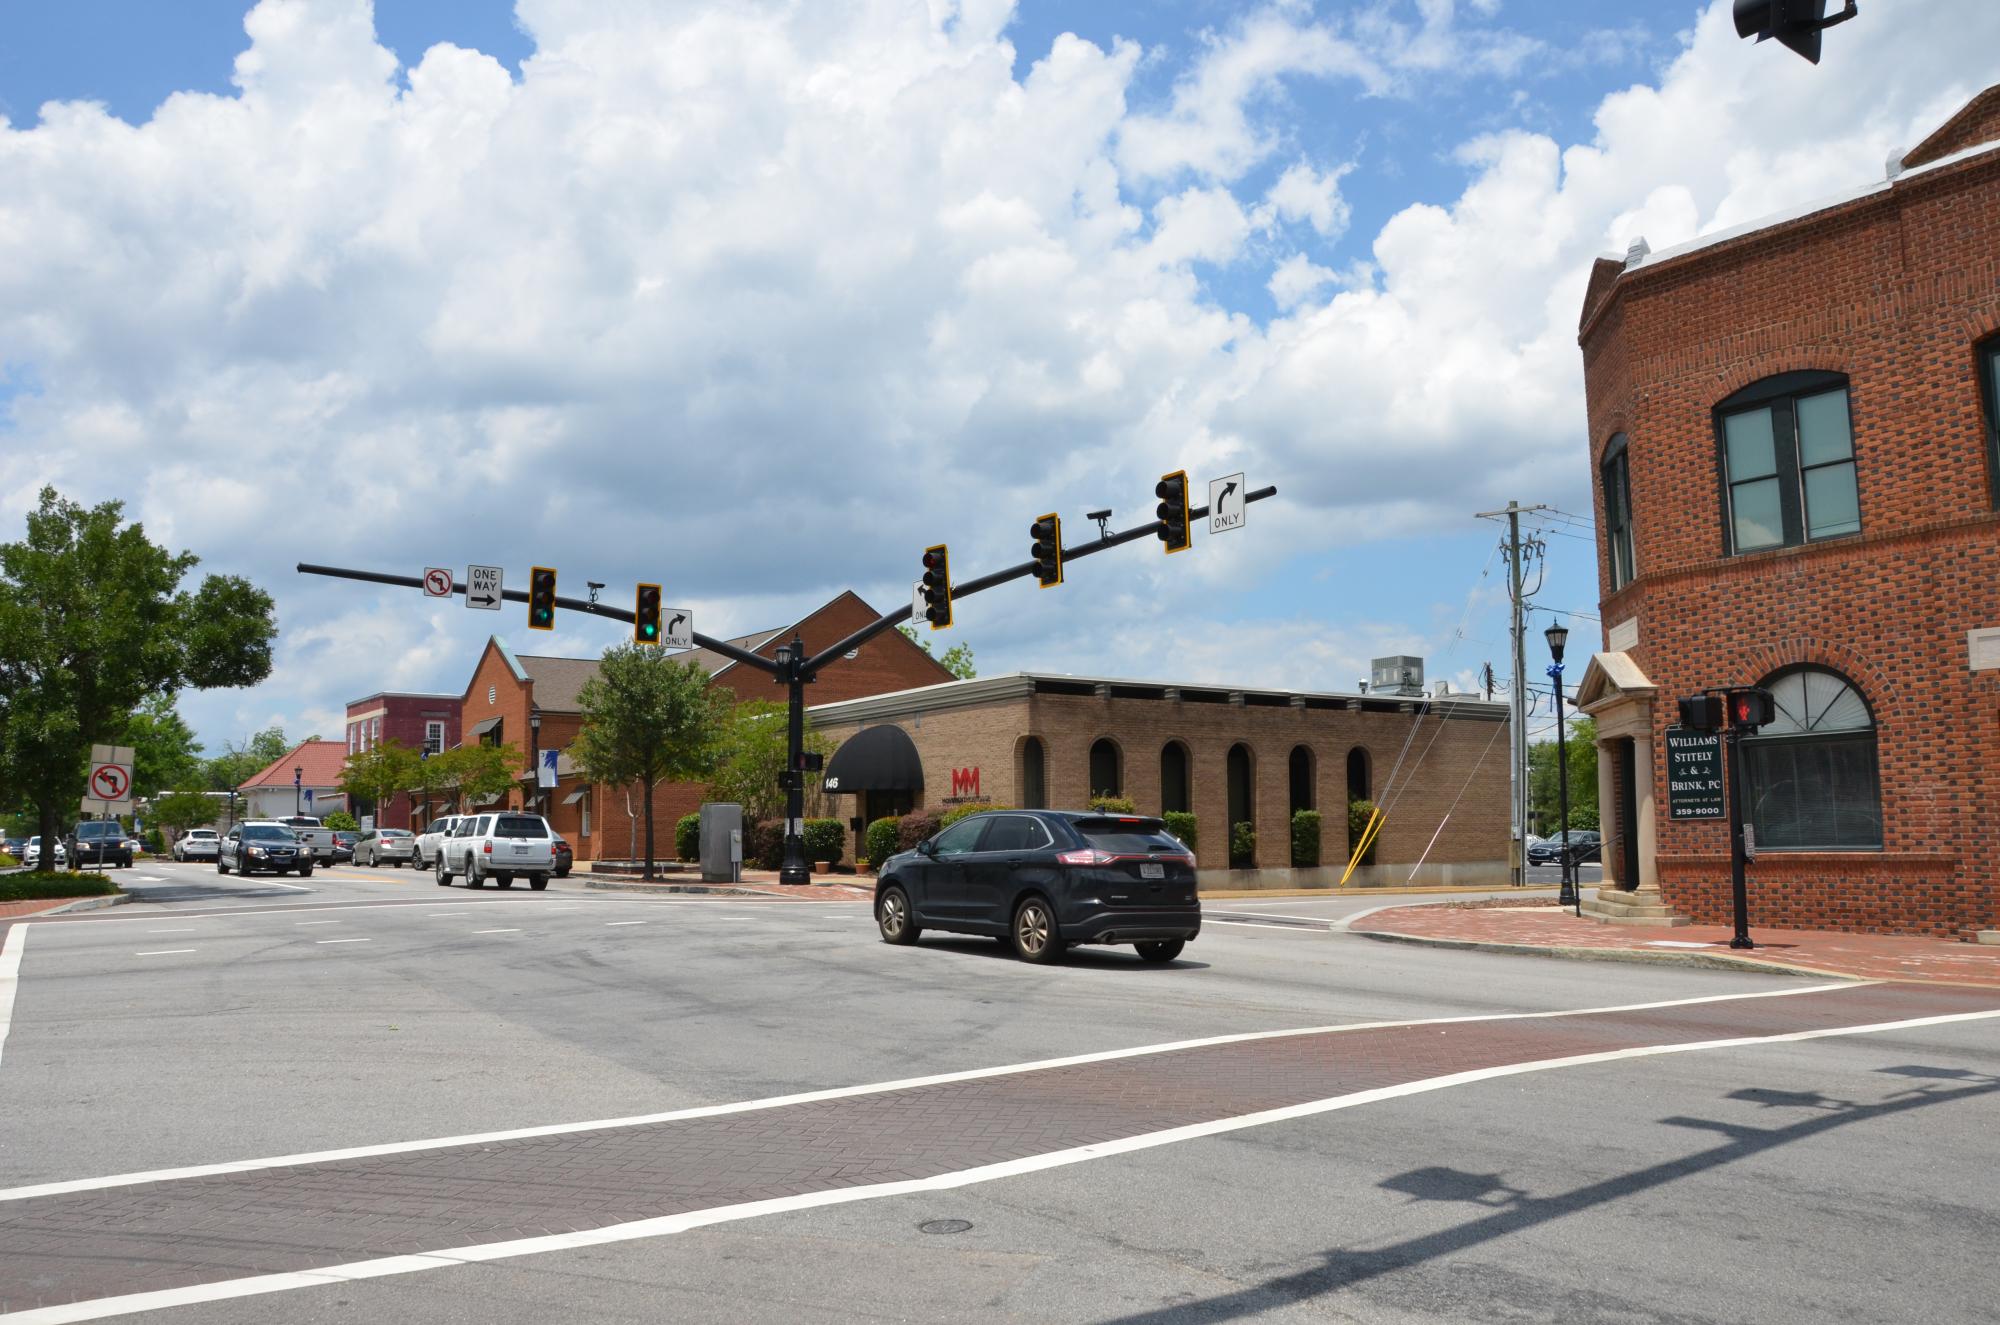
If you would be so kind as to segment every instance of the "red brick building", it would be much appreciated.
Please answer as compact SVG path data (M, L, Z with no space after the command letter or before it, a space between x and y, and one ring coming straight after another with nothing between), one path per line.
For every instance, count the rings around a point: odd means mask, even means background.
M395 692L380 692L348 703L346 715L346 754L360 753L388 741L394 741L411 750L438 753L460 743L460 699L457 695ZM410 796L398 794L373 809L377 827L410 828L413 808Z
M1581 315L1606 650L1589 664L1578 701L1598 722L1608 913L1646 915L1651 901L1706 923L1729 916L1727 824L1670 814L1665 743L1677 697L1724 685L1769 685L1779 698L1779 722L1744 743L1746 804L1760 852L1748 870L1752 923L1951 935L2000 926L2000 460L1995 424L2000 385L2000 87L1989 89L1876 181L1810 210L1662 251L1597 262Z
M463 696L457 699L462 740L513 745L529 757L536 751L557 750L558 785L547 793L550 823L573 844L579 859L628 856L636 840L643 846L643 809L630 789L587 783L563 753L581 729L580 692L598 669L598 660L515 654L496 636L488 641ZM887 631L827 668L808 691L813 703L843 700L952 680L950 672L898 631ZM729 642L762 657L774 657L777 646L799 636L809 652L829 646L876 619L878 613L850 590L791 625L742 637ZM784 700L783 692L767 675L721 655L698 649L687 655L705 666L714 681L742 699ZM654 789L655 854L671 853L674 820L699 808L705 788L698 784L672 783ZM526 805L532 793L531 764L525 759L520 789L503 798L510 807Z

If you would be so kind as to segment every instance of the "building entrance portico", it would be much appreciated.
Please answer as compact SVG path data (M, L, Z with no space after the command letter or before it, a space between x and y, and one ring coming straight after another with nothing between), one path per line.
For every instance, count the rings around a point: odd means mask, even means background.
M1595 722L1603 855L1603 881L1594 900L1583 903L1583 911L1608 921L1662 926L1688 923L1665 906L1658 883L1656 825L1658 777L1654 749L1656 687L1628 652L1605 652L1592 656L1578 690L1575 707Z

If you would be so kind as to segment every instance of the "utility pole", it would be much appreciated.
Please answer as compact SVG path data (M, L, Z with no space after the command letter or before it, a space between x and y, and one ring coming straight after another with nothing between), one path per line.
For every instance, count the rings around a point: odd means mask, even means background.
M1508 584L1510 603L1510 645L1511 675L1509 699L1510 713L1510 882L1517 887L1525 884L1525 839L1528 822L1528 699L1524 636L1525 599L1533 593L1525 588L1525 562L1520 523L1521 516L1548 509L1544 504L1524 507L1512 500L1504 510L1477 513L1479 518L1492 519L1504 516L1508 525L1505 546L1508 562Z

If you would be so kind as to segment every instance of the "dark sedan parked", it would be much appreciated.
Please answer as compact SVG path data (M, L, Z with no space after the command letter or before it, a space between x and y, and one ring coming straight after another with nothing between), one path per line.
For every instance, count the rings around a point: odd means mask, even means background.
M573 848L562 837L558 836L554 838L554 876L558 878L568 877L572 871L574 860Z
M122 825L116 820L80 821L72 830L65 844L71 867L78 868L85 864L110 865L126 868L132 867L134 859L133 847Z
M310 877L314 867L312 851L287 825L273 823L253 823L234 827L221 840L217 858L217 873L227 875L234 868L246 876L264 870L280 874L296 870L300 877Z
M878 878L875 910L883 940L893 944L913 944L925 929L994 936L1009 941L1020 958L1033 963L1054 963L1070 945L1134 943L1143 961L1171 962L1201 930L1193 853L1156 818L1067 811L1022 810L973 814L884 863Z
M1571 830L1566 834L1558 833L1531 843L1527 849L1528 864L1559 864L1563 850L1563 841L1566 835L1570 845L1569 854L1575 864L1601 861L1601 837L1598 832L1589 830Z

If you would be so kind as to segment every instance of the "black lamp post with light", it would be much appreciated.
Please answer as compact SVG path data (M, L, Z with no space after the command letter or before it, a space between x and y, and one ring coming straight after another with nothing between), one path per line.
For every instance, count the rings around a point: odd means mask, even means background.
M542 720L539 710L532 710L529 717L531 765L530 769L532 794L528 803L535 812L546 816L546 808L544 804L540 778L540 762L539 735Z
M1574 907L1580 915L1580 893L1575 880L1573 849L1568 820L1568 801L1565 712L1564 705L1563 662L1569 630L1559 622L1549 626L1544 633L1552 661L1546 672L1553 682L1558 729L1559 857L1561 873L1559 905Z
M302 816L302 780L303 772L302 767L295 767L295 817Z

